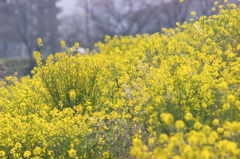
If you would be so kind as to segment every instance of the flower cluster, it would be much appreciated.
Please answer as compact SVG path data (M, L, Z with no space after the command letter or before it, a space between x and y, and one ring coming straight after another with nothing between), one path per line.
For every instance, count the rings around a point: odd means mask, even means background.
M42 61L41 52L35 52L34 56L38 65L31 71L33 77L23 77L19 79L10 76L0 83L0 158L30 158L34 159L47 158L153 158L195 159L226 158L240 158L240 58L240 31L239 22L240 8L231 4L221 7L219 15L206 16L200 17L197 21L183 24L174 29L163 29L163 33L148 34L132 36L124 36L106 37L105 43L96 43L98 49L84 54L75 54L73 49L67 49L63 40L60 44L64 52L48 56L47 61ZM79 44L75 43L74 47L78 48ZM37 42L42 45L41 38ZM191 13L195 16L195 12Z
M211 125L204 125L198 122L193 124L193 128L186 133L187 127L184 127L184 121L180 120L175 122L175 127L173 124L168 128L172 130L168 134L164 133L159 134L159 136L154 138L149 138L145 145L140 139L133 139L133 145L130 152L137 158L161 158L168 159L166 158L181 159L194 159L192 158L201 159L206 159L229 158L240 158L240 148L238 147L240 134L240 122L225 122L220 125L218 119L214 119ZM181 125L181 130L179 129L179 125ZM148 141L153 140L150 142Z

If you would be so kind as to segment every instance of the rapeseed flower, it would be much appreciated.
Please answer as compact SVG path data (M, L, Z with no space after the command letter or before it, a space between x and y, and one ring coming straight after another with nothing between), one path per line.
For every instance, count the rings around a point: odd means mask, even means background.
M110 156L109 152L105 152L102 154L103 158L109 158Z
M32 155L30 151L25 151L24 153L24 157L29 158L30 158L31 154Z
M193 118L193 117L192 113L188 112L187 112L184 117L186 120L192 120Z
M44 47L43 42L41 38L38 38L37 41L39 47L43 47L43 45Z
M229 95L228 98L227 98L229 103L234 103L235 101L236 100L234 95Z
M64 48L62 49L66 48L66 44L65 41L61 41L60 44L61 48Z
M183 121L182 120L178 120L175 122L175 126L177 130L179 130L183 129L185 125Z
M77 153L75 149L70 149L68 152L70 158L75 158L77 154Z
M196 16L196 12L194 11L190 13L191 15Z
M33 151L33 154L36 155L40 155L42 153L42 149L40 147L36 147Z
M214 119L212 123L213 125L218 126L219 124L219 120L218 119Z
M159 142L161 143L165 143L168 139L168 135L166 134L160 134L158 138Z
M80 43L75 43L73 48L68 50L64 41L60 44L64 52L49 55L43 64L40 52L33 52L38 66L32 70L33 77L27 76L18 79L16 76L8 77L0 82L0 148L0 158L127 158L131 157L140 158L199 158L239 158L240 109L239 92L239 37L239 10L235 4L227 5L229 9L220 9L219 15L203 16L196 21L192 18L190 23L176 23L177 29L169 29L163 28L163 33L148 34L132 36L106 36L105 44L100 42L96 44L97 50L89 51L83 55L73 53Z
M170 125L172 122L173 124L174 118L172 115L173 114L167 113L162 113L161 116L161 118L166 125Z
M3 157L4 158L6 153L4 151L0 151L0 157Z

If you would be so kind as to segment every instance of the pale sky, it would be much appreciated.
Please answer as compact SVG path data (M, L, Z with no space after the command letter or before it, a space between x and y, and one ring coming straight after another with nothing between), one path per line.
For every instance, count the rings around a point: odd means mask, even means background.
M62 8L63 8L62 13L59 15L60 17L64 15L70 15L76 13L77 10L76 5L77 5L76 0L62 0L58 2L57 5L58 6Z

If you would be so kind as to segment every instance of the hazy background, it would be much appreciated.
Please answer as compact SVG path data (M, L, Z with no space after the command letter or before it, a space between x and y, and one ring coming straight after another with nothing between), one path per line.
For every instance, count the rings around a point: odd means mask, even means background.
M190 18L196 19L203 15L210 15L218 13L218 9L214 4L215 0L186 0L182 3L177 0L0 0L0 59L28 59L29 63L28 72L32 69L35 64L33 56L33 51L41 51L46 56L53 53L62 51L59 44L60 40L65 40L68 47L72 47L75 42L79 42L82 48L87 48L94 49L94 43L104 40L105 35L133 35L146 33L151 34L157 32L161 32L161 28L175 28L178 21L181 25L185 21L189 21ZM37 43L37 38L42 38L44 43L44 48L39 47ZM193 17L190 14L191 11L196 11L197 15ZM239 0L231 0L229 1L239 5ZM224 0L219 0L221 5ZM215 7L216 11L211 10Z
M60 13L59 13L58 17L61 17L65 15L71 15L77 12L78 4L77 5L77 0L60 0L56 5L61 8L62 8L62 12Z

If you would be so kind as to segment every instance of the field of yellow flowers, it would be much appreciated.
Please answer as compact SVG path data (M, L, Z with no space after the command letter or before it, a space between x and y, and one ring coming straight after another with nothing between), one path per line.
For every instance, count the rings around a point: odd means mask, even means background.
M38 65L32 71L33 77L26 76L19 79L10 76L0 83L0 159L35 159L100 158L105 159L109 158L176 159L240 159L240 29L240 8L232 3L225 6L217 6L222 8L219 14L208 17L204 16L199 18L194 22L178 24L176 29L163 29L163 34L157 33L150 35L124 36L106 37L105 42L96 44L97 50L82 55L74 53L74 49L65 49L65 42L60 42L64 52L48 56L44 63L40 52L33 53ZM38 39L39 46L43 46L42 39ZM74 47L80 47L77 42Z

